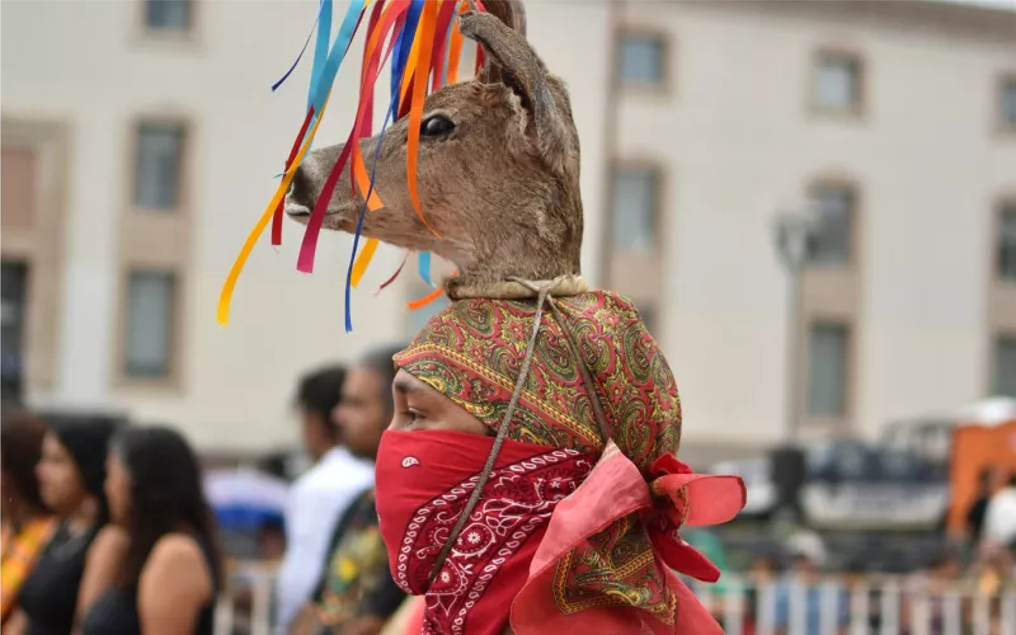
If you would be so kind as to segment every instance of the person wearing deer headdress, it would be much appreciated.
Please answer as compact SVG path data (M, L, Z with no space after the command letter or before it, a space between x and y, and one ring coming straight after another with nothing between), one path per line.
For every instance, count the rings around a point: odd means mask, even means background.
M396 355L395 416L381 443L377 464L377 508L394 578L407 593L425 596L422 633L443 635L681 633L722 633L720 627L675 573L715 581L719 570L678 536L682 526L728 522L743 507L746 492L739 478L695 474L677 458L681 428L681 404L671 369L630 301L610 291L590 290L579 273L583 220L579 181L579 141L566 89L527 43L521 3L489 1L480 9L461 12L457 29L481 45L485 65L475 80L446 85L380 136L356 135L352 154L375 158L370 190L354 189L356 170L335 170L350 154L350 143L310 151L288 175L285 213L309 225L364 235L405 249L433 252L457 265L459 273L444 284L452 305L433 317L407 348ZM383 209L364 213L374 189L384 198ZM370 24L384 23L387 10L377 6ZM440 9L426 1L423 13Z

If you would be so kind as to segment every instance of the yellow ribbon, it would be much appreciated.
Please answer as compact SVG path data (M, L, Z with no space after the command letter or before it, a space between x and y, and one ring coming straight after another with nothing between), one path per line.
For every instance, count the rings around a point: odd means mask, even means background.
M320 111L303 144L291 165L284 175L273 198L256 224L249 234L232 266L221 291L217 309L217 322L224 326L228 324L230 307L232 296L237 280L257 241L271 220L276 209L288 190L293 179L296 171L309 147L323 118L331 93L329 92L323 103Z

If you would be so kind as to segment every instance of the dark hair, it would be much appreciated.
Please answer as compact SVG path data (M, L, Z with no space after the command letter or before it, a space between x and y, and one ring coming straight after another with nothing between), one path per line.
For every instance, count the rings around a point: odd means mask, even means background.
M277 478L288 481L290 476L287 461L287 456L281 452L274 452L260 458L256 463L255 467L260 471Z
M175 430L164 427L147 427L124 430L115 437L111 446L111 453L123 464L130 480L130 516L126 528L131 539L119 580L121 586L130 588L137 584L142 570L152 550L159 539L168 534L181 531L190 531L209 552L213 565L213 577L217 580L220 574L219 553L216 543L213 517L204 493L201 470L196 455L185 439Z
M19 502L27 505L36 510L49 511L41 498L35 468L41 456L41 448L47 429L43 422L26 411L13 410L4 413L0 426L0 466L9 479L10 484Z
M106 460L110 440L118 430L126 426L126 422L119 418L106 415L82 414L51 414L44 416L44 420L50 429L73 458L87 492L96 497L99 504L99 513L97 521L101 526L108 521L108 502L103 488L106 475Z
M317 413L326 424L333 439L338 437L338 428L332 419L331 413L338 404L341 398L341 389L346 376L346 369L341 366L329 366L304 375L300 380L296 399L299 406L310 412Z
M989 466L982 468L978 476L979 484L982 489L986 489L990 488L993 482L996 471L995 467Z
M260 521L257 527L257 531L260 536L266 533L277 532L280 534L285 535L285 522L283 517L278 515L272 515L266 517Z
M394 407L391 387L398 369L395 364L393 357L406 347L400 345L388 345L372 349L362 356L360 360L361 365L372 370L378 374L381 380L382 401L386 407L386 412L391 413Z

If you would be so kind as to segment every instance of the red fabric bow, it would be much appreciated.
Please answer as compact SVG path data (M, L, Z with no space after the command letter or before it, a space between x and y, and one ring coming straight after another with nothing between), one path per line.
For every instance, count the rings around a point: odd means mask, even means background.
M680 538L678 531L683 525L700 526L719 524L733 519L746 503L746 490L740 477L697 474L671 454L660 456L651 466L649 484L633 462L611 442L585 482L555 509L546 533L530 567L529 580L512 605L512 626L518 635L553 632L595 635L634 632L649 632L659 635L678 633L682 635L721 634L722 629L686 586L674 575L674 571L705 581L714 582L719 578L719 571L706 557ZM661 579L680 606L670 621L643 611L637 606L628 607L602 601L574 614L561 605L562 582L568 582L556 566L569 552L580 551L597 542L597 534L631 514L638 514L650 538L656 562L662 564Z
M746 504L746 491L742 479L737 477L693 473L689 466L669 453L656 459L650 469L653 479L649 485L654 505L648 510L643 511L643 518L657 553L666 564L678 572L706 582L717 582L721 571L702 554L681 538L678 532L684 525L705 526L721 524L732 520Z

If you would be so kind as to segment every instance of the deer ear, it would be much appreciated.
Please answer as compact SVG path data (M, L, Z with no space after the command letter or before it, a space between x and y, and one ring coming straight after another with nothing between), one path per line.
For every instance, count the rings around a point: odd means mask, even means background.
M509 86L520 96L523 106L531 115L537 147L550 166L562 168L567 147L568 129L555 102L545 65L528 43L522 33L511 28L494 14L468 11L459 16L461 34L478 42L485 51L488 66L480 78L490 80L500 74L500 81ZM524 16L521 22L524 28Z

